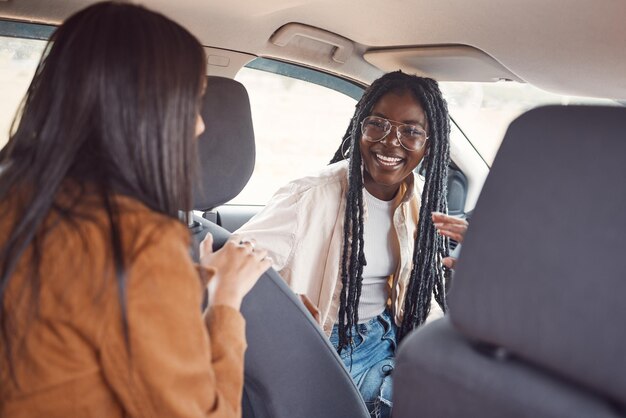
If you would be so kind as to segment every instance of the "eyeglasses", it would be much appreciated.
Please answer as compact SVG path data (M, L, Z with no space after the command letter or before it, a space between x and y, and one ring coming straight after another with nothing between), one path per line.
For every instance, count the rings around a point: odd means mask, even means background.
M361 131L364 139L370 142L378 142L384 139L391 131L392 127L396 126L396 136L401 146L410 151L418 151L424 146L428 137L425 130L418 125L404 124L376 116L367 116L361 123Z

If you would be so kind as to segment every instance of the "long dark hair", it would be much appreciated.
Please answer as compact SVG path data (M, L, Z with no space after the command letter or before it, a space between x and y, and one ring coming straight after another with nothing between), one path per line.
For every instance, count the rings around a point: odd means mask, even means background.
M372 83L357 104L355 113L331 162L336 162L349 158L348 184L341 266L342 290L340 294L340 303L338 323L339 344L338 351L350 346L353 326L358 323L358 306L361 292L362 274L365 263L363 236L363 181L360 145L361 134L360 127L362 120L369 115L380 98L390 92L410 92L421 104L428 120L429 134L426 153L422 162L422 170L425 176L417 232L412 260L412 268L404 302L404 314L399 333L400 339L410 331L424 322L429 313L432 293L445 313L446 309L444 270L441 261L449 255L448 240L437 234L431 216L432 211L447 213L447 182L449 157L449 135L450 127L447 105L435 80L406 74L398 71L386 74Z
M160 14L127 3L103 2L83 9L66 20L53 34L46 48L14 123L10 140L0 154L0 202L17 201L10 209L19 213L0 248L0 322L4 347L10 345L12 312L7 309L7 289L21 255L31 247L34 267L27 283L33 297L37 297L40 285L38 270L42 250L39 244L46 233L45 216L53 210L60 219L71 220L80 215L74 205L60 207L56 202L58 195L68 181L78 185L79 194L94 191L107 214L111 249L126 333L125 265L118 214L114 194L128 195L155 211L176 219L179 210L190 210L192 177L195 166L195 126L205 70L205 57L201 44L184 28ZM10 212L5 206L3 216Z

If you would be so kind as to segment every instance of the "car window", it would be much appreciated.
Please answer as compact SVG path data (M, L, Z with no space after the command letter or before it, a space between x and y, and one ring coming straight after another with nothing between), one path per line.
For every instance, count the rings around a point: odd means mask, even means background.
M11 124L31 81L47 41L32 39L25 39L0 36L0 148L5 145L9 137Z
M569 96L547 92L529 84L514 82L503 81L494 83L460 82L441 82L440 87L448 103L450 113L460 128L490 167L508 127L513 120L526 111L538 106L551 104L566 105L582 104L595 105L622 105L615 101L607 99Z
M278 188L290 181L313 172L328 164L340 144L355 109L356 99L334 89L338 83L333 83L331 88L308 81L311 77L304 80L256 68L243 67L235 78L246 87L249 95L255 135L257 156L254 172L248 184L230 204L264 205ZM363 90L350 84L350 94L359 93ZM342 79L325 75L338 81ZM309 74L314 70L303 69Z

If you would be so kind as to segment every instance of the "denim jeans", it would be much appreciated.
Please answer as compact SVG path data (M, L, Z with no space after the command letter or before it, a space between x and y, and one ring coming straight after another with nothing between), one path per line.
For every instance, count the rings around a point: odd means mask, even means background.
M348 348L343 350L340 356L344 364L360 391L372 418L387 418L391 416L392 382L391 373L394 368L397 330L391 314L386 310L382 314L365 323L353 326L353 338L352 351ZM330 337L330 341L336 349L338 345L338 328L335 324Z

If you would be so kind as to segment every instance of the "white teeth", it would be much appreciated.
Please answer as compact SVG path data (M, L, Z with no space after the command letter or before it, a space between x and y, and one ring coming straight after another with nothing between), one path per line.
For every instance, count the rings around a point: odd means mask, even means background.
M379 154L375 154L378 160L385 165L389 165L390 166L395 165L401 161L403 160L401 158L391 157L386 156Z

